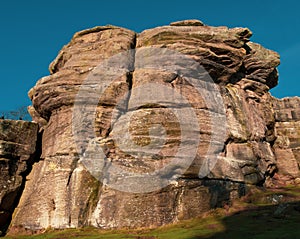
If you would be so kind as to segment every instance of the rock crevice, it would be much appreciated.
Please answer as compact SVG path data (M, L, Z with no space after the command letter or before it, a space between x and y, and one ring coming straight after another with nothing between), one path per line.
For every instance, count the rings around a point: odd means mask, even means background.
M251 31L245 28L210 27L197 20L175 22L170 25L147 30L139 34L126 29L112 26L98 27L77 33L69 44L65 46L50 66L50 75L40 79L29 93L33 106L29 110L43 132L41 161L34 164L10 227L34 230L49 228L71 228L85 226L93 226L103 228L128 228L155 227L198 216L212 208L224 205L241 196L252 186L263 186L271 179L288 176L292 179L297 178L299 171L290 169L299 165L299 145L298 122L300 117L297 110L299 98L278 100L270 96L269 89L277 85L279 58L278 54L250 41ZM139 190L145 189L145 193L121 191L109 186L112 181L132 187L133 183L131 175L136 174L146 175L169 164L179 151L180 162L185 162L192 149L196 149L194 160L185 172L180 174L181 167L169 167L170 177L166 179L169 183L158 190L147 192L147 182L139 184ZM211 97L209 103L188 80L195 74L200 80L208 76L212 79L213 86L204 81L201 89L207 95L212 90L219 91L220 97ZM92 105L85 96L92 97L99 84L104 89L96 105ZM166 56L169 50L181 56L181 61L170 60ZM89 170L89 165L83 161L84 157L95 158L93 170ZM190 130L192 137L182 141L182 128ZM115 166L129 172L125 176L120 173L110 174ZM177 102L170 92L178 92L186 101ZM199 179L199 170L205 166L210 170L208 174ZM214 131L224 132L224 138L214 138ZM76 105L84 106L85 112L75 113ZM73 134L77 133L84 139L80 145ZM291 165L288 169L282 160L288 157ZM193 108L193 117L185 113L188 108ZM212 117L219 118L218 124L213 127ZM174 64L173 72L163 68ZM209 165L216 156L217 160L213 168ZM181 121L174 111L186 117ZM79 95L85 85L86 95ZM191 127L195 121L200 128ZM193 64L186 64L188 59L193 60ZM81 123L76 128L76 119ZM155 58L157 52L164 53ZM196 141L197 147L190 148ZM94 115L92 122L87 119ZM220 108L224 108L224 118ZM115 76L112 81L108 76Z

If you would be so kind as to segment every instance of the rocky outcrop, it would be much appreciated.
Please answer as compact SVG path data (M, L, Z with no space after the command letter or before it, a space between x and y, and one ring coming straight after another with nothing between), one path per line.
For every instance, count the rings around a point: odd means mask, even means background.
M37 143L38 126L36 123L23 121L5 120L1 119L0 122L0 172L1 170L0 179L0 235L5 232L6 228L8 227L14 210L20 197L25 184L26 177L30 170L33 163L38 156Z
M277 161L278 173L279 178L284 179L284 181L288 181L295 180L299 182L300 173L299 169L300 161L300 97L294 97L292 98L274 99L274 105L276 124L275 123L276 134L277 138L274 145L274 150Z
M276 118L269 89L276 86L278 78L276 67L280 64L278 54L248 40L252 34L248 28L209 27L196 20L188 20L144 31L139 34L129 30L112 26L98 27L77 33L68 45L63 48L50 67L51 75L43 78L28 92L33 104L30 112L43 131L41 160L34 165L12 222L11 228L24 228L35 231L45 228L68 228L86 226L93 226L101 228L126 228L154 227L198 216L211 208L224 205L233 199L242 196L251 185L262 186L267 178L272 177L276 171L276 155L280 157L280 150L275 151L271 146L280 144L275 132L280 132L279 112L275 106ZM295 155L297 146L289 146ZM293 143L292 134L288 134L289 140Z

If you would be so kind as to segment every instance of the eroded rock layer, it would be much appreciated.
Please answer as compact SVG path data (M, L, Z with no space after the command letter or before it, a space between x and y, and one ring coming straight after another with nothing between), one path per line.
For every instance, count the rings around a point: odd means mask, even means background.
M290 127L297 123L285 119L280 112L282 102L275 103L275 115L269 89L277 85L278 76L276 68L279 64L279 54L248 41L252 34L248 28L209 27L196 20L188 20L148 30L138 34L129 30L112 26L98 27L77 33L68 45L63 48L50 67L50 75L39 80L29 93L33 106L30 111L34 119L43 130L42 159L34 165L12 222L12 228L25 228L31 230L39 230L45 228L68 228L86 226L93 226L101 228L123 228L154 227L198 216L211 208L224 205L233 199L244 195L249 185L263 185L267 178L272 177L276 171L276 157L282 155L280 146L274 151L273 145L282 142L276 137L287 120ZM167 173L161 181L163 186L154 191L148 189L158 181L145 181L136 186L132 178L137 174L148 175L170 164L174 155L178 155L178 163L183 165L194 148L193 161L186 171L179 167L166 167ZM284 134L284 140L289 139L289 145L285 147L297 158L299 154L299 136L295 141L291 132ZM206 77L208 72L211 83L201 80L201 94L190 81L191 76ZM101 96L94 106L89 99L100 90ZM178 53L182 60L166 58L169 51ZM288 115L294 119L298 112L293 113L284 102ZM193 137L183 139L181 135L185 128ZM164 70L165 66L176 65L176 71ZM200 128L190 127L195 120ZM212 128L212 117L218 122ZM185 114L192 107L193 115ZM181 122L178 114L186 116ZM185 64L190 58L195 63ZM191 69L192 74L186 74L186 69ZM222 132L224 137L213 136ZM84 111L74 111L77 106ZM100 147L102 154L95 154ZM84 158L94 159L85 163ZM183 97L173 98L177 93ZM79 94L82 90L84 84L84 94ZM212 89L218 93L211 95ZM152 96L156 101L149 100ZM196 147L189 148L196 143Z

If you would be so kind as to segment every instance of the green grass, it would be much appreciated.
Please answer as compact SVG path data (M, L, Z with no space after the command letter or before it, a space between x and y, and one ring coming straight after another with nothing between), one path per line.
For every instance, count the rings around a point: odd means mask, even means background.
M286 187L280 189L265 191L256 190L251 194L234 203L230 208L212 210L201 218L185 221L155 229L133 230L101 230L93 228L72 229L62 230L49 230L40 235L18 236L8 236L3 239L66 239L70 238L87 239L155 239L198 239L202 238L211 239L272 239L289 239L300 238L300 187ZM278 204L267 203L264 197L269 197L273 195L283 195L282 203ZM277 213L281 206L285 208L281 213Z
M99 239L97 238L106 239L127 239L132 238L136 239L139 238L146 239L150 238L169 239L198 238L198 236L203 236L207 237L224 230L221 220L216 217L209 216L205 218L200 219L200 218L192 220L182 222L172 225L162 227L155 229L133 230L110 230L106 231L93 228L72 229L60 230L49 230L44 233L39 235L15 236L8 236L3 239L65 239L69 238L92 239Z

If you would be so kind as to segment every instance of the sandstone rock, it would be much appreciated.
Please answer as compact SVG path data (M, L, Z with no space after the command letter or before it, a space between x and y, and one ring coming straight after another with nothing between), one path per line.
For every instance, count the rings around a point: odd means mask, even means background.
M98 27L84 31L75 34L71 42L62 49L56 59L51 63L50 68L51 75L41 79L36 86L29 91L29 95L35 109L41 117L48 120L52 112L53 111L63 106L72 106L76 94L80 86L86 78L89 73L102 61L107 58L120 52L134 48L135 42L135 33L129 30L112 26L107 26L105 27Z
M299 109L300 102L300 98L298 97L293 97L289 98L284 98L280 100L281 99L274 99L274 107L276 119L276 121L281 122L295 122L300 121L300 107Z
M278 83L278 75L276 67L280 64L279 55L275 52L264 48L260 45L255 43L248 43L251 54L244 59L244 63L246 70L246 78L256 81L262 82L271 88L275 87Z
M268 91L277 84L277 67L279 60L278 54L248 40L253 33L246 28L209 27L195 20L177 22L167 26L146 30L139 34L126 29L110 26L94 28L75 34L70 43L63 48L50 67L51 75L40 79L29 93L33 106L31 113L43 129L43 140L41 160L34 165L12 222L11 229L23 227L33 231L46 228L71 228L85 226L93 226L101 228L123 228L155 227L195 217L212 208L244 195L249 185L263 185L266 179L274 174L276 167L276 159L272 147L276 138L273 99ZM283 142L296 142L289 133L289 138L284 138ZM96 102L91 101L97 95ZM186 131L188 136L182 136Z
M170 23L170 26L204 26L203 22L202 22L199 20L182 20L184 21L179 21Z
M286 175L292 178L298 178L300 175L299 167L300 163L300 109L300 97L292 97L294 98L274 99L273 101L275 113L276 122L275 126L277 138L274 145L275 154L277 159L278 173L282 175Z
M16 224L28 227L20 221L30 222L29 228L33 230L50 227L56 228L75 227L86 224L86 218L90 215L95 203L98 189L101 185L78 162L79 158L72 134L72 107L77 91L89 73L94 68L104 59L123 51L134 47L136 34L128 30L111 26L98 27L77 33L69 44L65 46L50 66L50 71L52 75L42 78L36 86L29 91L29 96L32 100L36 114L49 122L44 127L42 153L41 157L43 160L33 166L33 170L21 199L15 218ZM100 117L98 122L102 125L96 124L99 133L109 129L109 125L102 122L103 115L110 115L114 108L114 96L112 95L103 113L99 113ZM119 86L127 85L125 77L114 85ZM35 121L41 121L38 117ZM110 94L115 89L111 89Z
M30 171L32 165L38 156L37 145L37 141L38 125L35 123L22 121L6 120L0 120L0 172L1 170L0 179L0 234L4 233L10 222L14 210L20 197L25 184L26 176Z
M28 106L28 111L34 122L38 123L40 131L42 131L45 125L46 126L47 124L47 120L43 119L37 112L34 108L33 106Z
M143 31L139 36L137 40L137 47L146 46L166 47L190 56L204 67L208 72L214 81L227 83L240 76L237 74L242 66L242 60L245 56L247 50L243 47L251 35L252 34L248 28L239 28L229 29L226 27L192 26L165 26Z

